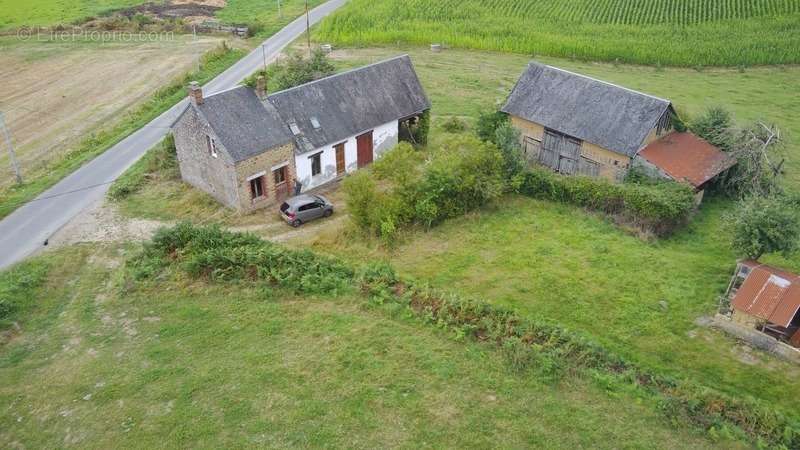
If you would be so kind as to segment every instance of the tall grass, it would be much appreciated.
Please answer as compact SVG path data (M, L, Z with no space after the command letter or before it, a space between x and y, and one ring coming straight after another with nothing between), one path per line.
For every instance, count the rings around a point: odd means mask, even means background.
M683 66L737 66L800 63L800 34L796 30L800 17L800 0L729 0L722 2L703 0L655 0L651 2L636 2L629 0L547 0L536 2L521 0L446 0L438 2L386 0L377 3L370 0L352 0L349 4L323 23L318 31L318 38L341 45L360 46L378 43L389 44L400 42L422 45L437 42L454 47L493 50L583 59Z

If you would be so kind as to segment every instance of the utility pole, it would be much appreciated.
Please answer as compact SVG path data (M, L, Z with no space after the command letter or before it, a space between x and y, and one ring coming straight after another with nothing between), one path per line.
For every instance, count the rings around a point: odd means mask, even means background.
M264 68L263 69L266 76L267 68L267 62L265 50L264 45L261 46L262 51L262 55Z
M23 180L20 167L15 154L12 144L10 134L6 125L3 113L0 111L0 125L3 129L6 143L9 155L15 173L17 184L23 184Z
M311 55L311 49L310 28L310 22L309 11L308 0L305 1L305 6L307 26L307 42L309 54L309 58Z
M281 0L277 0L278 12L279 18L283 19L281 5Z

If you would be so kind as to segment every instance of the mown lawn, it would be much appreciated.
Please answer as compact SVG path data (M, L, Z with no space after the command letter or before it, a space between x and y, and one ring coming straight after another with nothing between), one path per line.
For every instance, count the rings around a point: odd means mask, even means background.
M112 9L134 6L139 4L147 3L143 0L5 0L0 0L0 29L24 26L44 26L71 23L92 15Z
M28 264L49 268L47 280L34 291L37 301L21 320L21 330L0 347L0 446L38 448L310 447L364 448L389 447L426 448L531 447L560 448L703 448L714 443L686 429L672 427L649 401L581 378L565 380L556 385L541 382L529 373L513 372L495 350L483 344L455 341L436 329L377 306L369 307L356 293L332 297L303 297L246 283L210 284L169 274L148 282L123 282L120 265L132 248L81 246L59 251ZM737 444L725 441L716 444L730 446Z

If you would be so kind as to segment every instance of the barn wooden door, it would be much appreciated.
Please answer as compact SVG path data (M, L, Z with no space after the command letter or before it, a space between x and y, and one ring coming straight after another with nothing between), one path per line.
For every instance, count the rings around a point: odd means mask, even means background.
M369 164L373 161L373 131L370 131L357 137L357 164L359 168L363 167Z
M337 176L341 176L344 175L346 169L345 156L345 145L346 144L342 143L334 146L335 151L336 163Z
M546 130L543 137L542 146L543 151L540 154L540 163L541 163L561 173L568 174L572 174L576 172L580 155L581 142L577 139L552 130Z

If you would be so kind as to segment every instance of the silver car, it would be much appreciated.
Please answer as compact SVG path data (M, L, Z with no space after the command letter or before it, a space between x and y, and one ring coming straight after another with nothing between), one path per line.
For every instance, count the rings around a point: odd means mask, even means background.
M328 217L333 214L334 209L333 204L328 201L325 197L318 195L302 194L297 196L289 198L281 205L280 210L281 215L285 221L294 227L298 227L304 223L323 217Z

